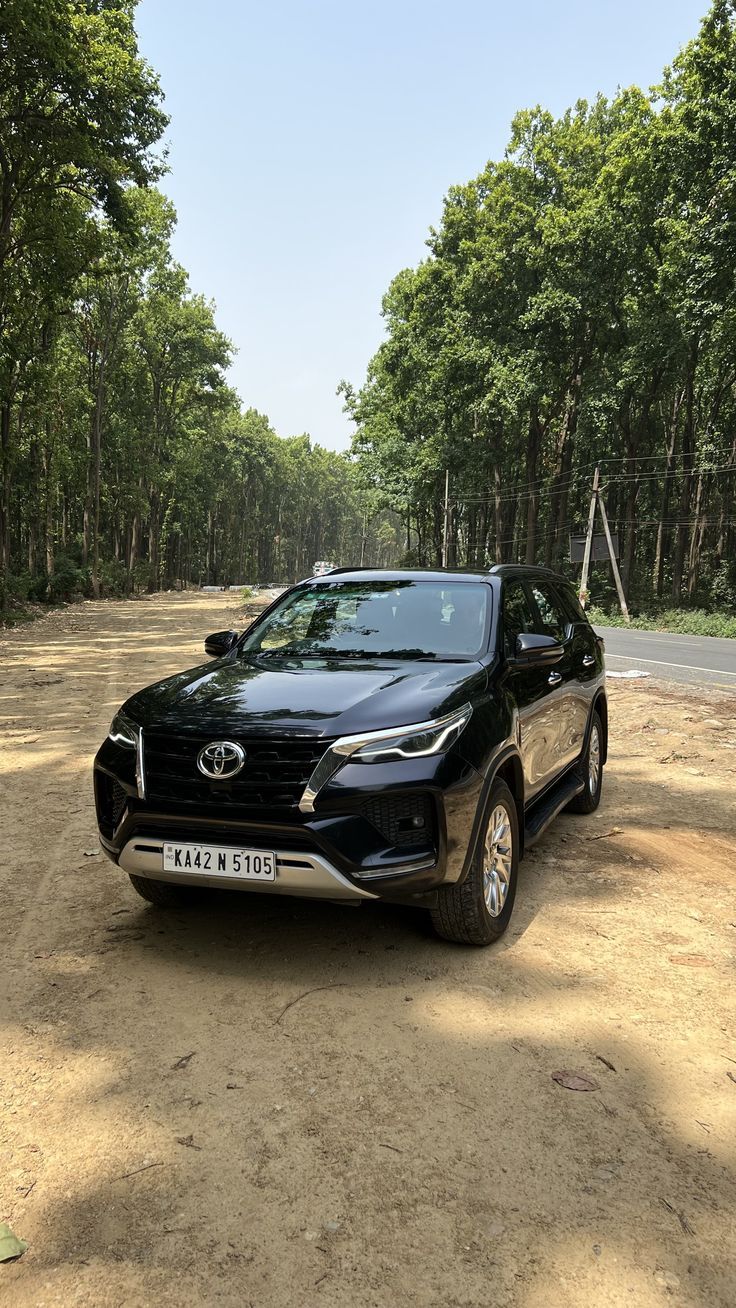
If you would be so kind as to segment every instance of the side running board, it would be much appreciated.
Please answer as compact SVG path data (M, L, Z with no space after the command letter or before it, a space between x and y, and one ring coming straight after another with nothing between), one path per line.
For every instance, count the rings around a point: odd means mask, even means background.
M525 821L525 848L529 848L536 842L556 816L574 797L583 791L585 783L576 773L572 771L532 808Z

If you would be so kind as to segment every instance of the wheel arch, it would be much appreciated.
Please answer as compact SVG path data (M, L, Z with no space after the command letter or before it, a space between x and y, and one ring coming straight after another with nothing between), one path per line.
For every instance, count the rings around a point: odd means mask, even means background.
M602 689L597 695L593 702L592 711L597 712L601 721L602 730L601 753L601 763L605 764L607 760L608 740L608 711L607 698L605 693Z
M512 753L502 760L491 776L491 786L496 779L504 780L514 799L517 814L520 845L519 855L523 857L524 847L524 784L522 764L518 754Z
M524 792L523 771L520 757L513 745L508 745L492 762L488 769L476 811L470 839L466 853L462 871L458 879L458 885L466 880L484 830L484 823L488 810L491 790L496 779L501 778L509 788L514 799L517 814L520 840L519 857L523 857L524 847Z

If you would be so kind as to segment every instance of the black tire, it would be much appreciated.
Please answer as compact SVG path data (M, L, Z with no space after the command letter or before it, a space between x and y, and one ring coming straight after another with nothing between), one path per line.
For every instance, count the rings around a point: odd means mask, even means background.
M602 722L598 713L593 711L586 748L579 764L581 775L584 780L584 788L567 806L570 812L582 814L590 814L598 808L602 792L603 770L602 758L603 736ZM591 767L591 750L595 748L596 739L598 763L596 778L594 783Z
M444 939L458 943L485 946L499 938L507 928L512 913L517 884L520 841L517 810L512 793L504 781L497 779L492 786L485 812L484 825L468 875L463 883L440 887L438 894L438 904L431 912L434 929ZM506 813L511 844L507 889L501 912L494 916L489 909L484 890L484 871L486 835L494 815L502 807Z
M191 888L176 884L138 876L134 874L129 874L130 882L137 893L146 901L159 907L166 908L182 907L191 902L192 894Z

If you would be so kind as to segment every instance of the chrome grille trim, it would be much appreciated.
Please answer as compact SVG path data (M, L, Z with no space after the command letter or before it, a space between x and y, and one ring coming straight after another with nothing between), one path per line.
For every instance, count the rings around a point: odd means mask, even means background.
M136 756L136 780L138 795L139 798L145 800L146 796L145 773L144 755L143 728L139 726L137 735Z

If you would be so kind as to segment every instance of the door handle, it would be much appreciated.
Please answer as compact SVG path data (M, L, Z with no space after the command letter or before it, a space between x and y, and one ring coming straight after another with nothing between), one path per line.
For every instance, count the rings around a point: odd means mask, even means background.
M589 654L585 654L582 659L582 663L584 667L592 667L595 663L595 658Z
M555 671L551 671L548 677L548 684L551 686L556 686L561 683L562 677L560 673Z

